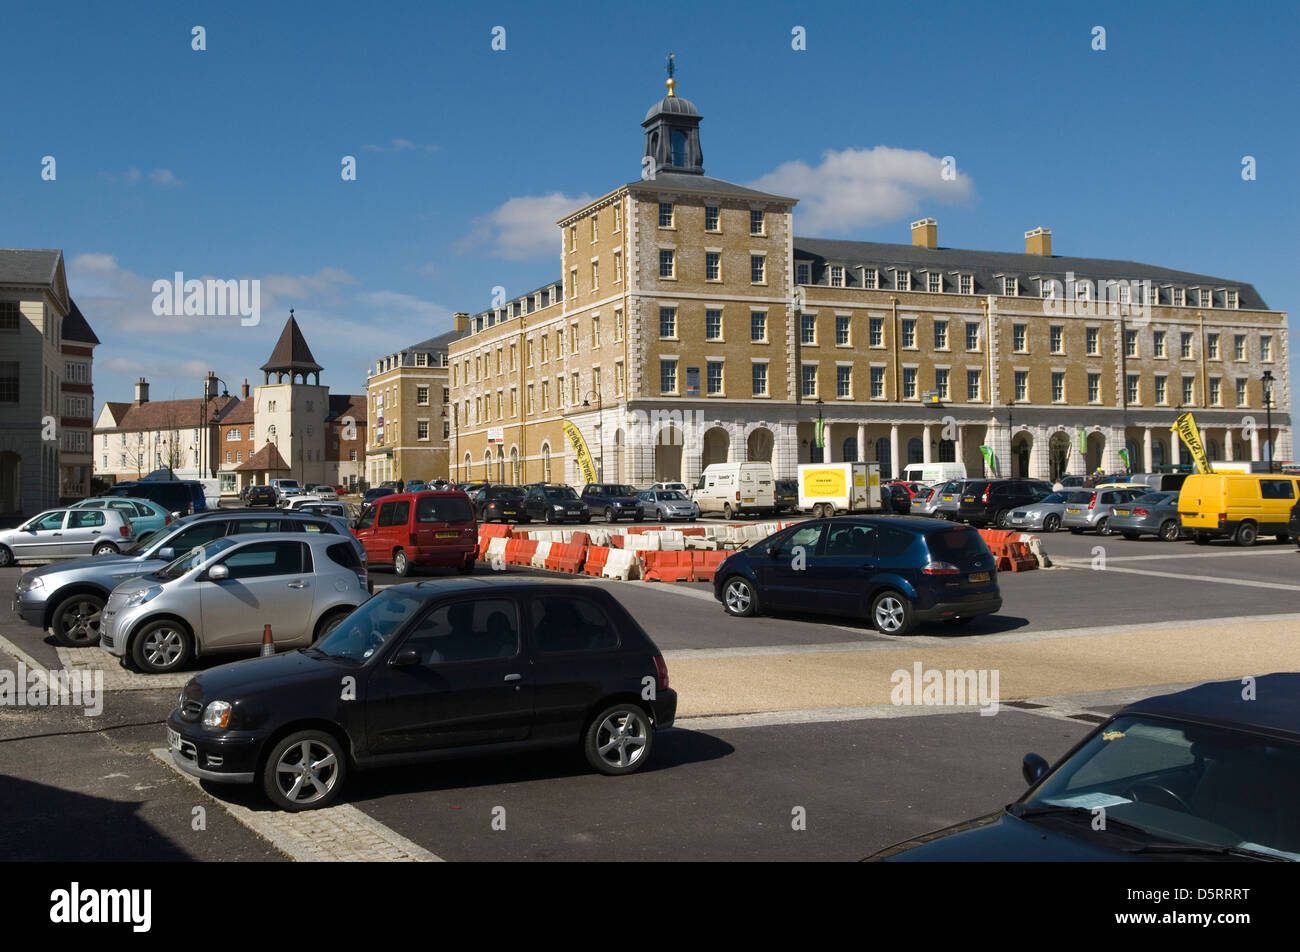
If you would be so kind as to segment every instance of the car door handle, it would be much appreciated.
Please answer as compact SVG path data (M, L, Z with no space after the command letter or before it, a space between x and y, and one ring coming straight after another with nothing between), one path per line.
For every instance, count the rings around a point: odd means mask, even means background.
M300 580L287 583L287 587L294 589L302 589L308 587L310 583Z
M518 681L522 679L522 675L516 673L514 674L509 674L505 675L503 680L506 682L511 682Z
M873 569L877 567L875 563L866 562L862 563L861 567L865 569Z
M64 534L61 532L53 532L52 535L55 536L61 536Z

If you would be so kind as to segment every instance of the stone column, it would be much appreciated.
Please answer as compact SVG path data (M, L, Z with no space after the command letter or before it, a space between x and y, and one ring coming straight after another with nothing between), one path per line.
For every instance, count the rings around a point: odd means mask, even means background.
M832 438L833 426L828 420L824 424L824 430L823 432L825 445L822 451L823 462L831 462L833 459L832 453L833 447L833 436Z
M1225 427L1225 437L1224 452L1226 461L1235 461L1235 435L1232 427Z
M903 466L900 462L900 447L899 424L894 423L890 426L891 479L895 479L900 478Z
M1170 436L1171 456L1170 463L1176 465L1181 463L1181 438L1176 430L1171 430Z
M956 461L964 466L965 462L964 430L961 425L956 425L955 454Z
M933 462L931 446L932 424L925 424L923 427L923 463L929 464Z
M1259 431L1258 425L1252 431L1250 440L1251 446L1251 461L1262 461Z
M866 450L865 446L866 438L866 428L865 424L858 424L856 431L856 461L861 462L866 461Z
M1150 427L1143 427L1143 469L1146 471L1152 471L1153 463L1153 435Z

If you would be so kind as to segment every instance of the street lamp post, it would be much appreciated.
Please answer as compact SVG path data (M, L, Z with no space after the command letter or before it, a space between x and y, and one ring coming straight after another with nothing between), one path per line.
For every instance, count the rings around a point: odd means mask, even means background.
M202 415L202 430L200 434L200 442L206 437L208 445L208 463L207 468L212 478L216 478L219 465L220 446L214 447L210 426L217 421L213 418L209 418L207 410L208 404L217 396L208 394L205 382ZM230 397L227 382L222 378L214 376L209 378L222 385L221 397ZM200 453L202 456L202 449L200 445ZM203 469L200 465L200 474Z
M1274 437L1271 422L1271 408L1273 400L1273 390L1274 378L1271 370L1265 370L1262 376L1263 394L1266 412L1266 423L1268 434L1268 470L1271 474L1274 470L1274 460L1275 454Z
M588 397L594 396L597 401L597 420L595 426L598 434L599 448L599 457L597 463L597 477L600 482L604 482L603 469L603 438L602 413L603 405L601 395L597 390L587 392L584 396L583 403L584 408L590 408Z

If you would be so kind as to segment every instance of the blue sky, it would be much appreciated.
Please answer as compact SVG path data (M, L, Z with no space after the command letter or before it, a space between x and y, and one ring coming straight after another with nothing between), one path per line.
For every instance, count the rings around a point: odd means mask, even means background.
M495 284L518 294L559 276L558 238L551 223L562 211L639 176L644 111L664 93L664 57L676 52L679 93L700 107L706 173L736 182L795 183L798 234L907 243L909 221L932 214L944 246L1021 251L1025 229L1050 226L1056 253L1143 261L1253 283L1272 308L1295 313L1300 138L1294 117L1300 8L1290 5L932 3L899 9L856 3L662 5L351 3L80 3L10 5L5 14L6 143L0 151L0 246L63 248L72 292L104 344L96 351L96 399L130 400L133 379L148 376L154 399L196 395L209 367L235 386L265 361L292 305L333 390L359 393L372 358L449 329L452 311L485 309ZM236 318L156 317L150 285L179 271L187 276L262 280L262 322L246 328ZM956 159L960 180L941 187L917 170L948 154ZM339 177L343 155L357 157L357 181ZM1242 181L1242 157L1255 156L1257 180ZM206 51L190 49L194 25L206 28ZM807 29L806 51L791 50L793 27ZM491 50L494 26L505 26L506 51ZM40 178L45 155L56 158L56 180ZM1093 51L1093 27L1105 27L1106 50Z

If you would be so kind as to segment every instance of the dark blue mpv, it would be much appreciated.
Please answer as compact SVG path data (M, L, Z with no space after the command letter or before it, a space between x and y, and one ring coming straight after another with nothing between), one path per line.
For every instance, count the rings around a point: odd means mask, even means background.
M997 582L996 561L975 529L941 520L881 517L840 517L803 522L777 533L725 559L714 576L715 595L728 613L742 618L763 611L801 611L866 618L882 633L901 636L923 622L966 623L978 616L997 612L1002 604Z

